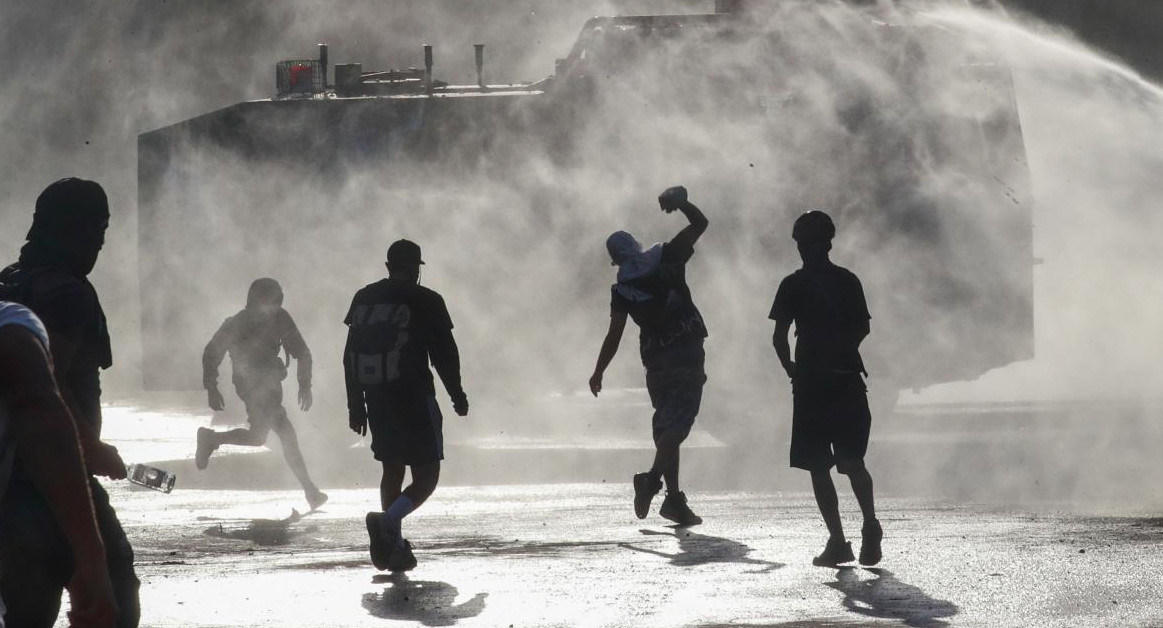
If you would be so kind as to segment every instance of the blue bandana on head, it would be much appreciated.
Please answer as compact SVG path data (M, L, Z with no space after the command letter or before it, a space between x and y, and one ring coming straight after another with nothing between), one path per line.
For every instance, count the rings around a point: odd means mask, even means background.
M662 244L655 244L644 250L641 244L628 232L618 231L610 235L606 244L613 263L619 267L615 289L621 294L632 301L642 301L652 298L649 294L626 283L650 274L656 270L661 262Z

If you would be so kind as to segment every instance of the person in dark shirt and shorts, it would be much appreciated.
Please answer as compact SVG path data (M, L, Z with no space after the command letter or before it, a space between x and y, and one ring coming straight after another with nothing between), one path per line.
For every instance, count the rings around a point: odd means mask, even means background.
M793 419L790 459L791 466L809 471L817 503L830 535L824 551L812 561L816 566L835 566L855 559L849 542L845 540L838 507L838 496L829 471L835 465L839 473L848 475L864 517L860 563L869 566L880 562L882 530L875 514L872 479L864 463L871 421L864 379L866 372L858 348L870 330L870 316L860 281L853 273L832 263L829 256L836 226L825 212L808 211L796 220L792 231L804 266L784 279L779 286L769 317L776 322L773 343L778 357L793 385ZM791 356L788 333L793 322L796 328L795 361Z
M441 295L420 285L421 248L409 240L398 240L387 251L388 278L361 288L355 295L344 322L349 326L344 361L350 428L361 436L371 432L373 456L383 465L380 492L382 512L369 512L365 519L370 541L370 556L377 570L407 571L417 563L410 544L402 535L402 520L430 497L438 483L443 450L442 418L428 361L437 371L459 417L468 415L468 400L461 384L459 352L452 333L453 324ZM412 483L403 488L405 469L411 468Z
M651 501L666 481L667 493L660 510L660 515L683 526L697 525L703 521L689 507L679 484L680 446L690 433L700 406L703 387L706 381L703 345L707 332L702 316L693 302L685 276L685 266L694 254L694 245L707 228L708 220L694 204L688 201L685 187L668 188L658 199L664 213L679 211L691 222L669 242L644 249L630 234L623 231L616 232L607 238L607 249L614 265L618 266L617 281L612 288L610 324L589 383L592 394L596 396L601 392L603 375L617 351L629 316L640 328L640 355L646 370L647 389L654 411L652 426L656 451L652 468L633 477L635 514L641 520L648 514Z
M264 446L272 429L281 441L284 458L301 485L311 510L317 510L329 498L311 480L300 449L296 432L282 403L282 381L286 377L288 364L279 355L281 347L297 361L298 402L301 410L308 411L312 404L312 355L292 317L282 306L284 294L277 280L261 277L252 283L248 292L246 308L224 321L205 348L203 356L203 383L211 410L220 411L225 408L225 400L218 387L218 370L227 352L231 356L233 384L246 409L249 427L220 432L205 428L198 428L195 462L198 469L206 469L212 452L221 445Z

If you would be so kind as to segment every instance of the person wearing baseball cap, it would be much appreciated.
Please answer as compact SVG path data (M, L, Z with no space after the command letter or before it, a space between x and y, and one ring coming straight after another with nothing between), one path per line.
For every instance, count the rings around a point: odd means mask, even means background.
M832 466L848 477L864 517L859 563L868 567L881 561L882 528L875 515L872 478L864 463L870 432L871 418L863 376L867 374L858 347L870 331L870 316L862 286L856 275L832 262L829 255L836 229L830 215L816 209L802 214L794 223L792 233L804 265L781 281L769 316L776 324L773 339L775 351L792 384L793 410L790 465L810 472L817 504L830 535L823 552L812 560L815 565L832 567L855 560L850 543L845 538L838 508L838 497L830 472ZM793 360L787 333L794 322L797 340Z
M671 241L645 248L629 233L621 230L610 235L606 243L613 265L618 267L617 282L613 284L609 327L588 385L595 398L601 390L604 372L616 354L628 317L633 319L640 329L640 355L646 370L647 389L654 411L652 426L656 450L651 469L633 476L635 514L641 520L647 516L653 498L666 483L667 492L658 514L682 526L698 525L703 520L691 510L679 484L680 447L690 433L700 407L703 387L706 381L703 344L707 334L706 327L685 280L685 266L694 254L694 246L710 223L698 207L688 201L686 188L680 186L667 189L658 198L663 213L681 212L689 222Z
M437 486L443 452L442 419L429 362L434 366L459 416L468 416L468 400L461 384L459 352L452 333L453 324L442 296L419 283L420 267L424 263L419 245L408 240L397 240L387 250L388 277L359 289L354 297L345 320L348 330L344 361L350 428L362 437L371 431L373 456L383 465L380 492L382 512L369 512L365 519L370 541L370 556L377 570L408 571L417 565L410 542L402 536L402 520L425 502ZM412 484L402 486L406 469L411 468Z

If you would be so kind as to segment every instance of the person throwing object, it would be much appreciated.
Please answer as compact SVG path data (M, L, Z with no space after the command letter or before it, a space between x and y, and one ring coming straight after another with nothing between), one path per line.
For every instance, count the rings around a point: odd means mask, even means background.
M708 334L702 316L693 301L685 276L685 266L694 254L694 246L709 224L701 210L688 200L686 189L680 186L667 189L658 199L664 213L681 212L690 222L671 241L645 248L628 232L618 231L609 236L606 243L613 265L617 266L617 282L613 285L609 328L601 347L589 387L595 397L601 392L604 372L617 352L628 316L639 326L640 355L646 370L647 389L654 411L652 422L656 451L651 469L633 476L635 514L640 519L647 517L652 499L665 483L668 491L658 514L682 526L698 525L703 520L690 509L679 483L680 446L690 433L700 406L703 387L706 381L703 343Z

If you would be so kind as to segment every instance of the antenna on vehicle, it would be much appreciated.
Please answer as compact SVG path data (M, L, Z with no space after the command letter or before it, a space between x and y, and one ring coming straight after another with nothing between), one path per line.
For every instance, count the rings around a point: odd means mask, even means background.
M484 52L485 44L474 44L475 52L475 59L478 83L478 86L483 92L486 87L483 76Z
M319 57L319 61L321 68L321 81L320 86L322 90L326 90L328 86L327 80L328 72L328 45L325 43L318 44Z
M428 93L432 93L432 79L433 57L433 49L432 45L425 44L423 47L424 54L425 74L425 88Z

